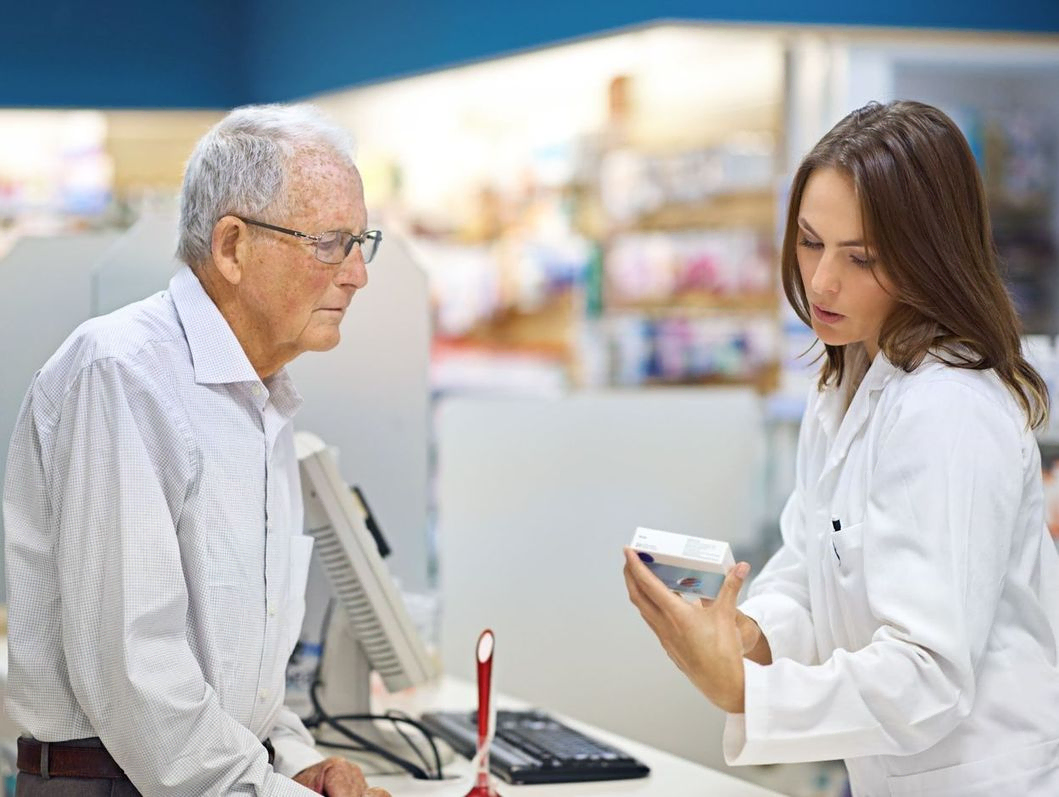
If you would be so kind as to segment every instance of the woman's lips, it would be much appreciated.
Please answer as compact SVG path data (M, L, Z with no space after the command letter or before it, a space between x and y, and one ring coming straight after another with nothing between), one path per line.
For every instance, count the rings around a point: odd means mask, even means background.
M817 305L813 304L812 307L814 315L818 320L828 324L834 324L846 317L844 315L825 310Z

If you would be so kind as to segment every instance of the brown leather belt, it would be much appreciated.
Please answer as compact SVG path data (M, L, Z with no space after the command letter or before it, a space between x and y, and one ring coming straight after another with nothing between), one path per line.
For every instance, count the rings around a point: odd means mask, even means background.
M121 779L126 777L125 773L103 746L79 746L74 743L48 743L21 736L17 741L17 767L19 771L47 779L51 777L65 777ZM274 763L274 749L269 739L265 739L262 743L267 750L269 763Z
M78 746L66 743L56 744L38 741L30 738L20 737L17 742L17 768L22 772L33 775L39 775L46 779L52 777L71 777L121 779L126 777L124 772L104 747Z

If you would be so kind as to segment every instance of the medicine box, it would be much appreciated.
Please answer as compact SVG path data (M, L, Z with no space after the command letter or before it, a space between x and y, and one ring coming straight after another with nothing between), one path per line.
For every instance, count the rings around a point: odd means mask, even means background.
M707 580L703 578L703 573L725 574L735 563L729 543L642 527L637 527L631 545L641 559L667 587L675 591L704 594L703 589Z

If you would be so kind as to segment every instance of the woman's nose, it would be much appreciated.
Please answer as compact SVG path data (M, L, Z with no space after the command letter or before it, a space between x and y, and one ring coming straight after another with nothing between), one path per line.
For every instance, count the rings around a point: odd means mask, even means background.
M840 269L835 257L831 257L828 253L824 253L818 262L811 281L813 292L819 294L834 293L838 291L840 284Z

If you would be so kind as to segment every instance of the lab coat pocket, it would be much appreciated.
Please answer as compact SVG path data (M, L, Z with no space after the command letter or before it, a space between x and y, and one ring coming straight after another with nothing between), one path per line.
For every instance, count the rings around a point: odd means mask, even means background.
M830 533L831 549L830 553L836 574L840 583L845 587L849 587L852 581L859 582L862 569L862 535L864 524L858 523Z
M299 638L306 608L306 589L314 538L303 534L297 534L290 538L290 579L289 583L287 620L288 624L288 655L292 652Z
M863 573L863 555L862 548L864 524L858 523L844 527L839 531L830 532L829 546L825 550L831 561L834 595L846 633L841 642L843 647L854 650L859 649L870 642L871 630L876 626L867 609Z
M893 797L988 797L1003 795L1051 795L1059 793L1059 739L988 758L925 772L888 778L888 786Z

